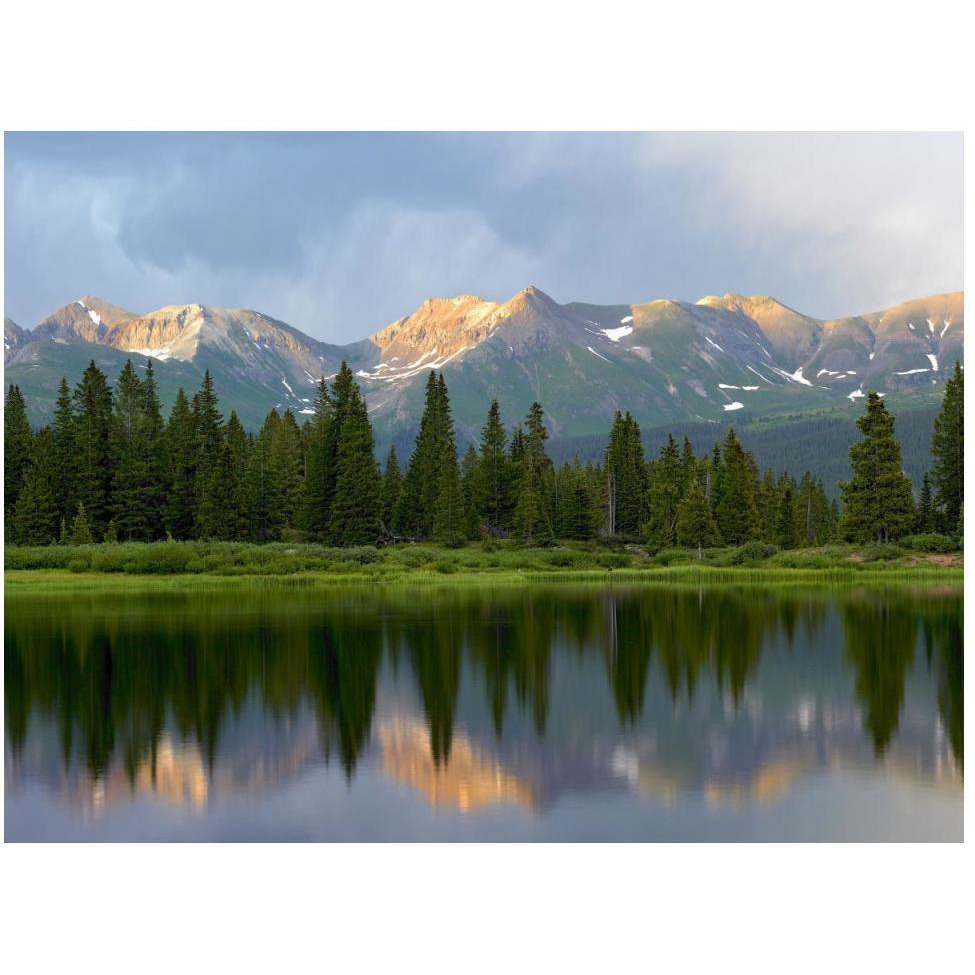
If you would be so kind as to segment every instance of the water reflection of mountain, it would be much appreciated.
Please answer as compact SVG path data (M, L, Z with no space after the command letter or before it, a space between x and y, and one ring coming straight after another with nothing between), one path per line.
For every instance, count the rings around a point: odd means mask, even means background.
M245 608L232 595L131 597L122 607L97 597L67 600L8 597L5 630L7 783L42 782L92 811L142 792L192 807L276 790L314 764L327 762L353 781L364 761L416 789L434 805L472 811L500 802L542 810L567 795L611 789L634 789L665 799L697 792L713 803L752 802L785 794L801 777L842 767L960 788L963 738L961 603L959 592L827 593L646 588L632 591L451 592L432 594L257 594Z

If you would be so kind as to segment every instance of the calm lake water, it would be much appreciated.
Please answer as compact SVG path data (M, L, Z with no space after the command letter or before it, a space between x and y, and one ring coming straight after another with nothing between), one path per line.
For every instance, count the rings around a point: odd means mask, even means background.
M5 840L127 841L618 840L962 840L963 831L963 664L961 587L829 589L648 587L583 589L296 590L94 595L5 596Z

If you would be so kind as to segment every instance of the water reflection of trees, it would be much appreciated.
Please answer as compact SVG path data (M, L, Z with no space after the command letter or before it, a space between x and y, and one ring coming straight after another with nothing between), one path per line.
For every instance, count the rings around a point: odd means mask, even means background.
M216 760L222 731L249 701L256 701L273 719L284 720L305 703L313 706L326 758L335 756L349 777L370 739L383 661L410 671L422 704L434 763L448 761L464 666L474 671L498 736L512 707L529 715L538 734L545 735L555 647L568 656L601 655L619 722L626 726L641 717L653 671L667 688L671 701L692 703L701 680L713 681L736 708L771 636L779 647L790 647L798 631L815 634L827 616L827 598L767 590L657 588L632 591L449 592L419 599L415 594L266 595L243 611L235 595L129 597L122 608L85 596L68 601L16 600L8 603L5 662L6 730L14 755L25 746L34 714L53 718L64 766L82 765L97 777L118 759L131 779L141 765L152 767L166 728L197 744L209 768ZM879 755L895 736L920 629L928 663L936 672L938 708L955 758L961 763L963 733L961 603L956 594L936 598L853 594L839 600L845 648L865 726Z

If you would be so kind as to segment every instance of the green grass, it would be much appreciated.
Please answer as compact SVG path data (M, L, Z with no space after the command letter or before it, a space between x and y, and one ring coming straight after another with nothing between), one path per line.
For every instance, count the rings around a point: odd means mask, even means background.
M952 564L940 564L930 555L899 545L864 547L839 546L783 551L757 542L742 547L706 550L701 561L693 551L672 548L651 556L644 547L568 543L541 549L525 548L511 541L474 543L455 550L427 544L339 549L319 545L279 543L264 545L197 541L5 548L5 579L7 590L41 589L160 588L173 589L242 586L325 586L341 584L409 585L522 585L528 583L578 582L582 583L759 582L775 583L960 580L964 571L959 554L938 557Z

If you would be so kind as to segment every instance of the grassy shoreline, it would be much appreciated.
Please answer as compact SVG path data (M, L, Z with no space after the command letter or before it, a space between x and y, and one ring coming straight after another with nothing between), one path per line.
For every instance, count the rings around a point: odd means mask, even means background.
M846 584L879 581L952 582L964 578L961 553L929 553L893 545L861 548L838 546L780 551L773 546L754 543L733 549L710 549L699 560L696 552L673 549L651 555L643 546L569 543L536 550L509 542L473 543L455 550L427 544L337 549L305 543L260 545L195 541L22 548L5 547L5 591L175 589L358 585L436 586L577 583L815 583Z
M805 569L682 567L611 571L573 570L510 572L460 572L444 576L433 572L407 571L378 574L305 572L289 575L232 575L208 574L131 575L96 573L78 573L62 570L12 570L5 572L5 594L24 592L173 591L186 590L276 588L284 589L301 588L324 589L351 586L436 588L443 587L486 586L518 587L532 585L690 585L790 585L937 584L962 585L964 572L959 568L916 569L894 568L864 569Z

